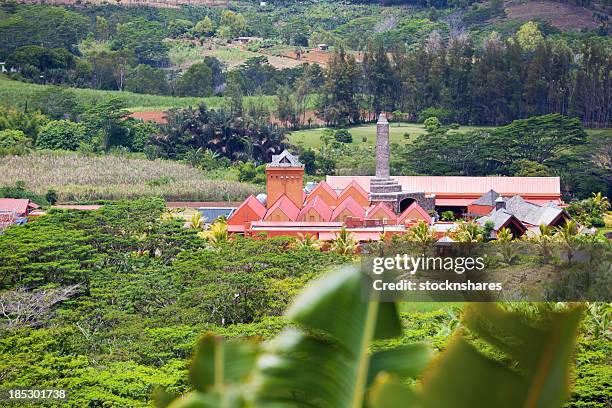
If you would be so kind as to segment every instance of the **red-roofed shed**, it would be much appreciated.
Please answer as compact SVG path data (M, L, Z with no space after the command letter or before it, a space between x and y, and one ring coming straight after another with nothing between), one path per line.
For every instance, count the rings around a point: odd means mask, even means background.
M2 198L0 198L0 212L7 213L13 213L20 217L28 216L31 210L39 208L37 204L28 199Z

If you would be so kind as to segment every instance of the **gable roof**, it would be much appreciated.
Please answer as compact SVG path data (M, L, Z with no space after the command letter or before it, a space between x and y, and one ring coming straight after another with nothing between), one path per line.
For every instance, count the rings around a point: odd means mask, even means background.
M266 167L303 167L303 164L299 162L299 157L296 155L292 155L288 150L284 150L281 154L272 156L272 161Z
M368 210L366 214L366 218L370 217L376 214L380 210L384 211L387 216L389 220L396 220L397 218L396 214L383 202L380 202L377 204L369 210Z
M32 209L39 208L39 206L33 202L28 199L2 198L0 198L0 212L14 212L18 214L24 214L28 212L28 209Z
M360 185L357 181L353 180L344 188L340 194L338 194L338 198L339 200L343 200L347 195L349 195L351 190L353 190L364 197L368 200L369 200L368 192Z
M329 185L329 184L324 181L322 181L316 185L309 194L307 198L307 199L312 196L315 196L319 194L324 192L328 194L336 200L338 196L335 190L332 189Z
M290 220L295 221L299 217L300 210L294 202L285 195L283 193L279 198L268 210L265 215L263 219L265 220L277 209L283 212Z
M528 230L523 223L516 217L512 214L503 209L498 210L494 210L487 216L482 217L477 219L476 221L479 225L484 226L487 222L492 221L493 223L493 231L496 232L503 228L509 226L507 225L514 224L518 228L524 233Z
M562 209L550 203L544 206L540 206L526 201L521 197L517 195L505 200L505 211L515 216L521 222L537 226L542 224L549 225L560 215L564 213L569 219L569 215Z
M403 211L398 218L398 224L403 223L410 213L415 210L430 224L432 219L431 215L421 207L418 203L418 202L415 201Z
M239 213L243 208L247 207L251 209L260 219L263 218L266 212L266 208L255 196L251 195L233 212L233 213L230 219L235 215Z
M471 203L474 205L491 206L495 206L495 202L500 196L497 192L492 189L485 193L476 200Z
M331 207L321 198L319 196L315 196L313 200L312 200L303 207L298 216L298 219L302 219L311 209L315 211L326 221L330 221L332 216L333 211Z
M355 217L362 218L365 216L365 210L352 196L347 196L334 210L332 214L332 220L336 219L343 211L347 210L351 212Z

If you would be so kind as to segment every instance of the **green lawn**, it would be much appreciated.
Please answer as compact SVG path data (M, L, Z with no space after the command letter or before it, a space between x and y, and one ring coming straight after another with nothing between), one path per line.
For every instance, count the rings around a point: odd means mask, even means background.
M390 142L399 144L412 142L418 136L426 132L423 124L403 122L398 126L394 122L390 124ZM322 143L320 138L323 132L326 128L320 128L301 130L291 132L288 137L289 140L293 145L300 144L307 148L313 148L320 147ZM375 144L376 130L376 124L366 124L364 125L350 127L349 130L353 137L353 144L364 143L364 137L366 138L365 143L371 145ZM591 135L608 135L612 137L612 129L587 129L586 132ZM459 129L450 131L450 133L465 132L480 129L493 129L493 127L461 126ZM404 136L406 133L410 136L408 139Z
M406 123L402 122L399 127L396 123L391 123L390 128L390 143L407 143L414 140L417 136L425 133L425 129L423 124L413 123ZM321 146L321 142L320 138L323 132L327 128L316 128L291 132L289 139L292 144L303 144L304 147L317 147ZM368 124L348 128L353 137L353 144L364 143L364 137L366 138L365 143L372 145L375 143L376 131L376 124ZM484 127L461 126L458 130L454 130L450 132L463 132L478 129L484 129ZM406 133L410 136L408 139L404 136Z

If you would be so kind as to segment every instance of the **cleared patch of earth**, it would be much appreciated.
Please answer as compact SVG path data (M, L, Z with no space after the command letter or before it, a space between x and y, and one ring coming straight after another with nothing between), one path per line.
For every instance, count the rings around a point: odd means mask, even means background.
M554 26L564 31L574 31L582 29L593 29L598 26L598 22L593 16L593 11L578 6L557 2L542 0L534 1L516 1L506 2L505 7L505 11L509 20L524 22L532 20L539 20L548 21Z

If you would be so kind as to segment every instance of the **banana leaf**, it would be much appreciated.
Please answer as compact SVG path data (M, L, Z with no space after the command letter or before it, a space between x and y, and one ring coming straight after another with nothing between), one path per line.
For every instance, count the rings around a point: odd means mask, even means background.
M397 350L370 354L369 348L373 340L390 338L400 335L402 329L395 303L371 302L367 296L362 296L362 279L358 269L351 267L346 267L333 273L327 274L304 290L297 298L286 314L287 319L296 326L285 330L263 348L262 354L258 357L256 373L254 377L254 405L269 407L285 406L338 407L362 407L368 384L377 373L389 371L403 376L417 375L423 370L428 359L428 350L425 346L404 347Z

